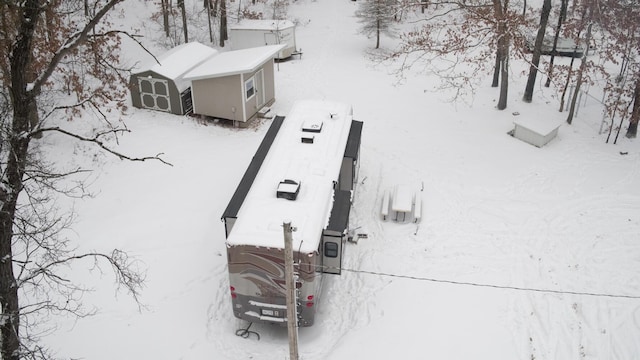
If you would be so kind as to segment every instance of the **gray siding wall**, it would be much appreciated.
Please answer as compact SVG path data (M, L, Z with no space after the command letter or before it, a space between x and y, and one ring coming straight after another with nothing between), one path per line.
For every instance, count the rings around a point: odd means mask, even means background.
M242 116L242 107L244 103L243 86L240 80L240 74L230 76L192 81L192 94L194 110L194 114L204 115L219 118L241 121L245 121Z
M255 116L260 109L257 107L255 96L248 101L245 100L245 95L244 82L257 73L262 68L264 76L264 84L265 104L271 103L275 98L275 83L274 62L271 58L263 67L254 72L237 75L197 80L192 81L192 94L194 110L194 114L198 114L225 119L245 122ZM244 117L242 110L244 106L246 111Z

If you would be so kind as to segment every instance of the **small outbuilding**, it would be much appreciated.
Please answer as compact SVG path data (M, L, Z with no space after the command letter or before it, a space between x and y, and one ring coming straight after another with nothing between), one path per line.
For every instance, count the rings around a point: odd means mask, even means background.
M236 50L263 46L268 45L285 45L278 53L275 58L279 60L285 59L290 57L294 54L300 54L296 47L295 24L289 20L263 20L245 19L238 23L229 26L229 38L231 49Z
M561 122L557 120L544 118L523 118L514 121L515 127L513 131L513 136L521 140L538 147L542 147L557 136L558 130L561 124Z
M191 113L192 107L190 81L184 78L185 74L212 57L216 55L218 51L210 47L197 42L190 42L173 48L160 56L155 60L139 69L130 76L131 99L134 107L158 110L180 115Z
M190 81L192 89L193 113L215 118L231 120L235 122L245 123L255 118L262 109L272 104L275 100L275 89L274 58L285 45L271 45L234 51L223 52L207 60L185 75L184 79Z

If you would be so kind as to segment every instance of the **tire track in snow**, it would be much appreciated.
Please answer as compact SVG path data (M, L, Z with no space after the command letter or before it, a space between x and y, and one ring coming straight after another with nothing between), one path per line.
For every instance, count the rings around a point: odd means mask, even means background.
M207 341L216 349L228 359L234 359L241 358L246 359L255 358L250 346L242 346L242 339L235 335L235 330L246 326L245 322L236 319L232 312L231 302L229 298L229 287L227 266L226 261L217 267L212 275L213 279L212 283L217 283L218 285L213 299L207 310L206 337Z
M310 343L302 350L302 354L305 359L328 359L335 348L339 348L344 338L351 332L364 327L380 314L376 301L376 294L387 284L386 280L344 270L340 276L326 275L319 312L316 319L318 321L303 340ZM361 226L356 232L368 233L368 238L360 240L358 244L346 243L344 247L343 267L347 269L379 269L371 259L375 258L381 237L381 230L378 224L378 219L372 219L372 205L378 201L380 183L374 174L377 170L363 167L359 177L366 180L357 185L350 220L351 228Z

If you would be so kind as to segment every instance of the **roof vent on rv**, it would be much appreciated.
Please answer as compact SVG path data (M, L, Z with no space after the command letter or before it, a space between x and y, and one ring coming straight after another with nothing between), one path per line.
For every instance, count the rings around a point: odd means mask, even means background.
M321 120L315 119L307 119L309 120L305 120L302 126L302 131L305 132L319 133L322 129L323 123Z
M300 182L288 179L285 179L278 184L276 196L278 198L283 198L289 200L296 200L299 193L300 187Z
M322 129L323 124L322 120L316 119L308 119L303 122L302 126L302 130L303 134L301 137L301 142L308 144L314 144L315 136L307 133L320 133Z

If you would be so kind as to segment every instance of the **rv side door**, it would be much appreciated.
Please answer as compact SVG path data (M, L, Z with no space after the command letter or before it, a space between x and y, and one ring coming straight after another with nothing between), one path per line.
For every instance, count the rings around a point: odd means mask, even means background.
M322 253L323 267L323 273L334 274L341 275L342 255L342 246L343 242L341 236L337 236L323 235Z

